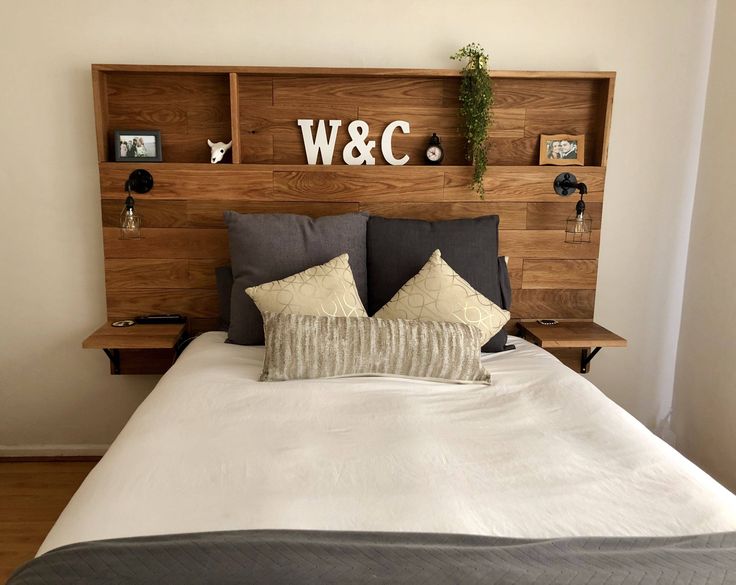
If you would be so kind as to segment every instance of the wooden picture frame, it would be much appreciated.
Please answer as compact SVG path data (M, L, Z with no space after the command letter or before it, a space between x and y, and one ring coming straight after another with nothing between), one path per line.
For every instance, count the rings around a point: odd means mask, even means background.
M546 135L542 134L540 137L540 142L539 165L584 165L585 141L585 135L576 135L564 134Z
M160 130L115 130L113 144L115 162L162 162L162 148Z

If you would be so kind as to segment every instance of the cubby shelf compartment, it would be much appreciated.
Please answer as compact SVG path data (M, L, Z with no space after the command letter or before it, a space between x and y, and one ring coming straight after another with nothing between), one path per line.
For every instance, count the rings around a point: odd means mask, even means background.
M178 163L209 162L208 139L234 142L223 164L302 164L306 162L301 134L296 119L341 119L332 165L343 167L341 152L350 139L346 126L354 119L366 120L371 128L369 139L376 140L375 158L378 166L385 164L380 154L380 137L386 125L397 118L410 122L410 134L394 134L394 151L411 155L409 166L424 166L423 152L433 131L442 137L446 159L449 165L467 166L458 108L459 71L449 70L296 68L114 65L93 65L99 156L101 162L114 160L111 139L114 129L156 129L161 131L164 161ZM606 72L571 72L491 71L495 89L494 124L490 132L489 164L499 166L527 166L537 164L540 134L566 133L586 135L586 166L605 166L615 74Z

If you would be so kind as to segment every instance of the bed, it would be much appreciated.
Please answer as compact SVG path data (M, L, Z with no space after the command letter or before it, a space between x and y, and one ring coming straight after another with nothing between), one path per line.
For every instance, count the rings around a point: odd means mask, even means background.
M494 134L485 201L470 189L473 172L464 162L457 107L458 71L168 67L93 65L109 320L122 319L145 311L186 314L194 340L148 396L74 496L38 551L38 557L15 573L10 585L213 583L302 584L613 583L720 583L736 581L736 497L658 438L551 354L498 328L471 350L491 376L491 384L460 384L386 376L358 376L259 383L269 342L262 309L246 291L298 276L347 254L352 284L369 321L381 313L438 253L462 282L513 319L593 319L600 226L597 221L590 246L566 246L562 226L571 209L551 187L561 169L535 165L540 129L564 128L589 137L585 166L571 168L588 187L590 211L601 213L615 73L494 72L496 114L505 124ZM379 125L400 117L413 125L412 163L402 168L380 165L359 167L306 165L297 119L338 117L344 125L372 110ZM140 239L119 239L120 200L131 169L111 162L108 137L115 124L139 119L141 110L162 125L167 164L144 165L157 186L146 201L146 234ZM231 130L233 165L202 165L194 143ZM424 133L440 128L450 158L440 167L424 165ZM154 87L157 98L142 103L125 98L130 87ZM165 123L172 106L200 124ZM572 122L572 109L592 113ZM229 333L213 331L219 321Z
M196 339L146 399L68 505L39 550L39 560L99 541L118 543L113 558L121 558L120 544L129 539L145 548L162 535L214 535L215 540L248 534L252 538L300 539L301 544L335 546L328 539L379 537L383 559L387 540L401 535L400 545L435 551L444 546L497 551L499 544L533 542L536 561L552 542L555 557L564 550L566 567L572 556L616 545L617 564L637 547L655 547L653 557L671 569L674 563L661 548L674 544L678 559L693 535L717 535L717 545L695 541L695 554L733 568L735 547L730 531L736 531L736 497L654 435L581 376L538 347L514 336L515 351L482 355L482 363L493 375L492 385L460 385L387 377L362 377L259 384L264 348L226 345L224 332L209 332ZM26 569L10 583L33 582ZM544 570L563 570L550 561L541 564ZM462 566L476 567L465 552ZM526 572L531 566L528 559L520 561ZM305 553L296 554L303 565Z

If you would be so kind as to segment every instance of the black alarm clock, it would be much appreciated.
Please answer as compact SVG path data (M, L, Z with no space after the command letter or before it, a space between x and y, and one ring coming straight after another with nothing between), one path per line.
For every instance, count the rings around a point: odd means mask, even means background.
M444 151L440 143L440 139L435 132L430 139L429 144L425 152L426 161L430 164L440 164L444 157Z

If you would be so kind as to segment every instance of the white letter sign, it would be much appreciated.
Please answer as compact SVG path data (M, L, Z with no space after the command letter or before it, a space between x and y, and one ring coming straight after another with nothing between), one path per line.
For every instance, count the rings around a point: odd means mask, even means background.
M346 164L351 165L375 165L375 159L370 152L375 146L375 140L366 141L369 131L369 127L367 123L361 120L357 120L350 123L348 127L348 132L352 141L347 143L343 150L343 159ZM357 157L352 155L353 149L358 151Z
M395 158L392 149L392 142L393 134L396 128L401 129L404 134L410 133L410 124L405 121L397 120L389 124L384 131L381 140L381 148L384 159L391 165L398 166L404 165L409 161L410 157L406 154L400 159Z
M323 165L331 165L337 136L337 130L341 125L341 120L329 120L330 130L330 134L329 141L327 138L324 120L319 120L316 135L313 140L311 129L313 125L313 120L304 119L300 119L296 121L301 129L308 163L310 165L316 165L318 156L320 153Z

